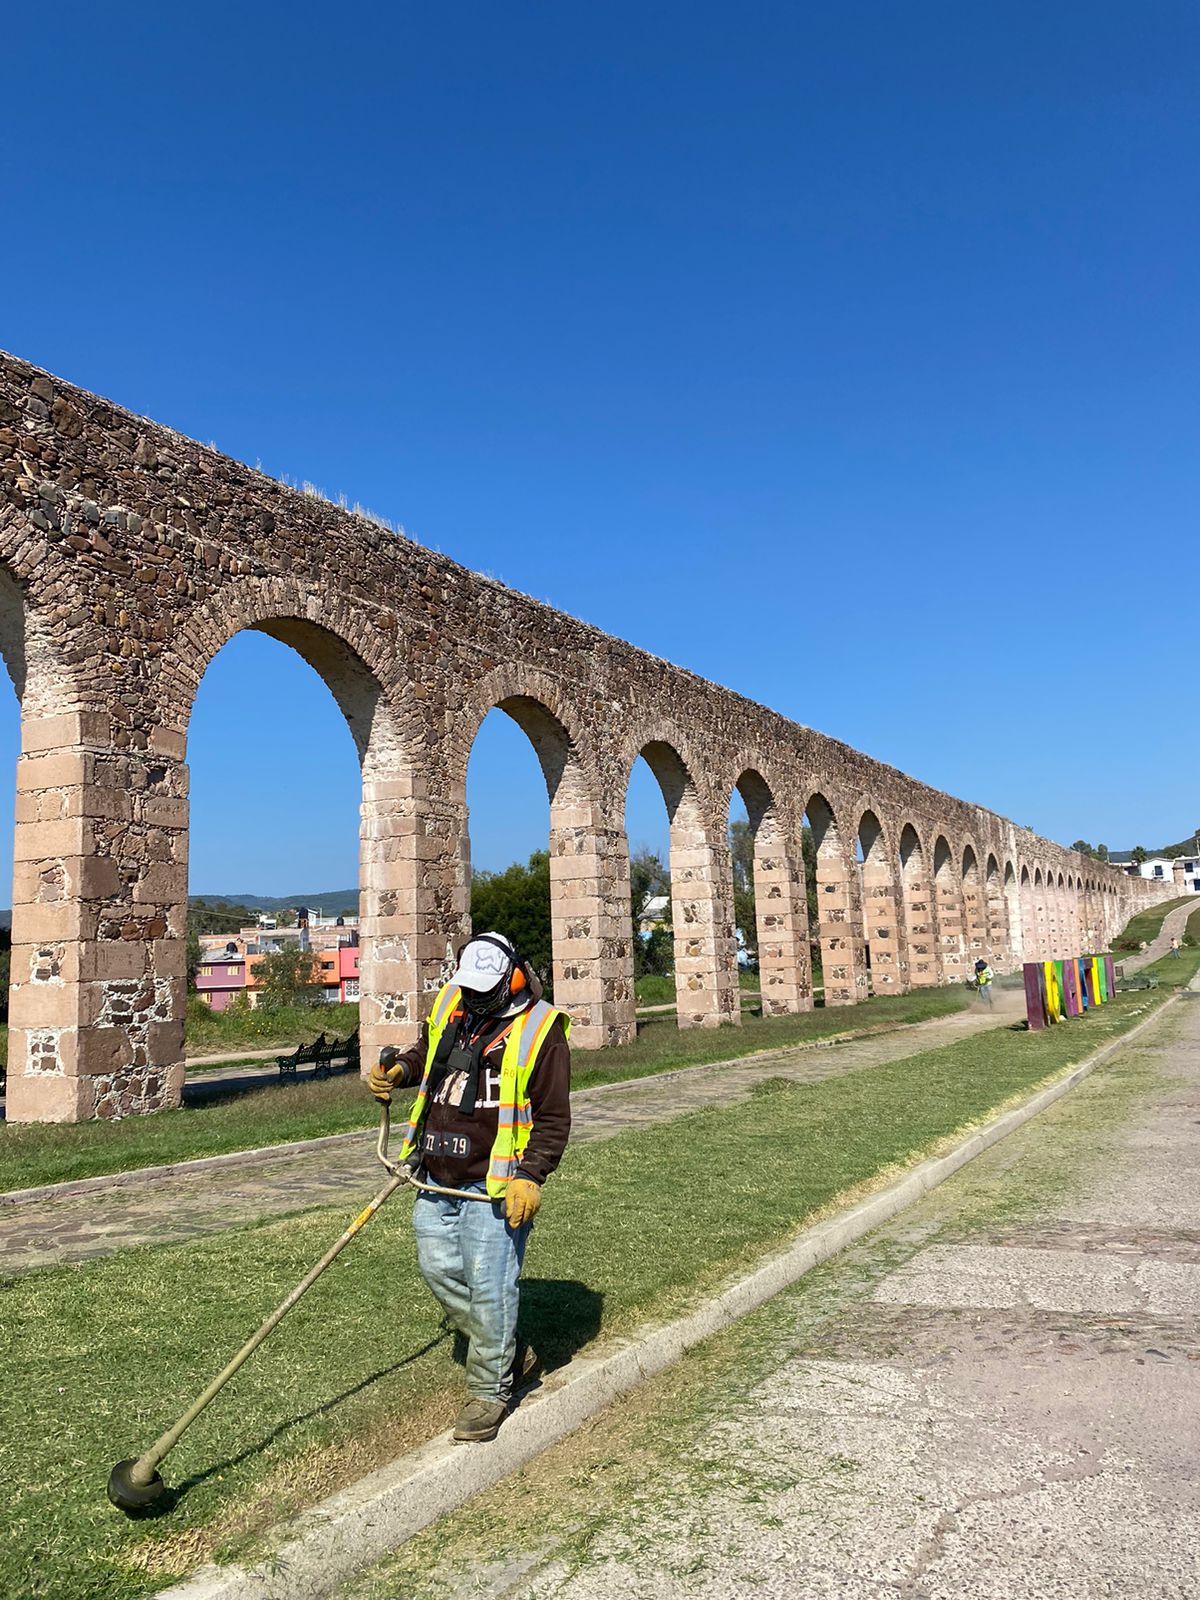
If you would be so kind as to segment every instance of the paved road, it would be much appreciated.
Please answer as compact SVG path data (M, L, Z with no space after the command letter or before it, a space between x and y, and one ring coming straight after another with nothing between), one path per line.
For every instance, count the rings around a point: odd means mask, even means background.
M348 1209L358 1205L381 1184L372 1131L317 1150L300 1151L254 1165L209 1169L162 1179L137 1179L112 1189L0 1207L0 1272L81 1261L129 1246L199 1237L245 1223L345 1200ZM781 1076L810 1083L950 1043L1009 1020L1025 1005L1020 990L1000 990L994 1014L975 1001L962 1013L855 1041L760 1054L740 1062L710 1065L583 1091L573 1099L573 1143L608 1138L628 1128L666 1120L709 1105L718 1091L723 1101L741 1100L764 1078Z
M982 1158L917 1207L685 1361L509 1482L404 1547L390 1562L343 1592L356 1600L459 1600L482 1592L503 1600L576 1600L776 1597L780 1600L1196 1600L1200 1583L1200 995L1183 999L1143 1037L1053 1110Z

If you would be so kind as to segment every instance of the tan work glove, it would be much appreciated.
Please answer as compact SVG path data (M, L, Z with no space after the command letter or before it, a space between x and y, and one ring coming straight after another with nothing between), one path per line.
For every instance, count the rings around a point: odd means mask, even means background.
M539 1184L526 1178L514 1177L508 1182L505 1192L506 1219L510 1227L517 1229L532 1221L541 1203L541 1188Z
M390 1105L393 1088L404 1074L404 1066L397 1059L397 1053L394 1047L384 1047L380 1053L379 1064L371 1069L367 1081L370 1092L381 1104Z

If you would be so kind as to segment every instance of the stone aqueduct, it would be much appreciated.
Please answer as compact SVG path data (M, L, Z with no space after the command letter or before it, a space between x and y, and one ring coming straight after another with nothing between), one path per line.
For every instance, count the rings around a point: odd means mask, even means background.
M361 756L362 1007L365 1060L384 1042L411 1040L469 918L466 766L476 729L493 706L510 713L534 744L549 791L555 993L584 1048L625 1041L635 1032L625 800L632 763L642 753L660 783L668 810L680 1027L739 1022L727 818L732 789L740 789L753 826L763 1005L773 1015L812 1006L801 832L807 814L817 848L818 924L827 1004L960 979L981 951L997 965L1103 947L1140 902L1169 892L1077 855L466 569L367 520L297 491L6 355L0 361L0 645L21 701L22 748L18 762L8 1114L12 1120L108 1118L178 1102L183 1079L188 823L187 735L193 699L208 662L237 631L256 628L294 647L324 678L346 717Z

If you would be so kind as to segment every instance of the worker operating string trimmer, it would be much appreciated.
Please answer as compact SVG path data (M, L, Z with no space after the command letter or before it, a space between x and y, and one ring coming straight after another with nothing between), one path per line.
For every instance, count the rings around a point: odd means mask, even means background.
M508 1409L514 1386L534 1374L537 1356L518 1333L519 1278L530 1228L541 1201L541 1187L559 1163L570 1132L570 1020L544 1000L538 976L503 935L489 932L472 938L460 951L456 971L439 993L416 1046L404 1052L385 1047L367 1082L376 1099L388 1105L394 1088L419 1086L400 1154L400 1165L444 1188L477 1193L481 1202L422 1191L414 1202L413 1220L420 1270L451 1325L465 1338L467 1397L453 1428L456 1441L479 1442L494 1438Z

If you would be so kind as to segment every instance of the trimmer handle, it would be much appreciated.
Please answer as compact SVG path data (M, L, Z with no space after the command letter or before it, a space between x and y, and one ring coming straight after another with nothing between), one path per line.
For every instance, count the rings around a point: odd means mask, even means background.
M394 1163L388 1156L390 1132L390 1107L388 1103L380 1102L381 1117L377 1145L377 1157L388 1173L420 1191L465 1200L492 1203L492 1197L485 1192L454 1189L431 1183L416 1176L419 1166L414 1170L405 1163Z

